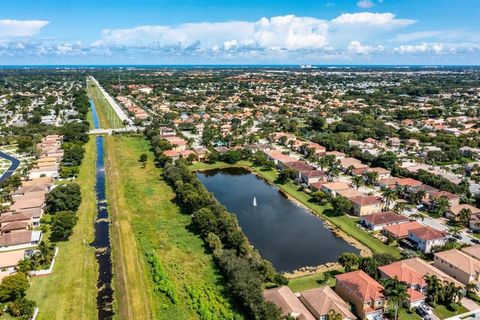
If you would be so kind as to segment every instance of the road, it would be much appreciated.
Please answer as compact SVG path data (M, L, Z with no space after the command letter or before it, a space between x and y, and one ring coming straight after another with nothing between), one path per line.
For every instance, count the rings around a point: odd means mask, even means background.
M20 165L20 161L17 159L5 153L0 151L0 157L4 158L11 162L11 164L9 168L0 176L0 182L1 182L13 175L15 171L18 167Z
M133 121L122 108L105 90L93 76L89 76L89 78L99 89L102 94L109 103L122 122L127 122L129 126L133 126Z

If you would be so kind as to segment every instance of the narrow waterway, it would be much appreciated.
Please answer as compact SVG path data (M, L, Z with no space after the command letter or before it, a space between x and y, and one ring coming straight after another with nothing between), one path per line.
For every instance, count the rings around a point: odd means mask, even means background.
M329 262L336 262L339 256L344 252L350 252L359 253L359 250L354 247L325 227L324 222L304 208L297 205L287 198L276 188L243 168L229 168L231 169L212 170L198 173L197 175L208 191L212 192L219 202L236 215L240 225L250 242L260 253L263 257L271 262L279 272L290 272L304 266L316 266Z
M110 238L108 212L106 197L105 173L104 160L104 136L96 136L97 155L96 166L96 182L95 187L97 202L97 216L94 227L95 229L95 239L91 244L96 250L96 257L99 267L99 273L97 281L97 288L98 290L97 299L98 319L113 319L114 313L112 306L113 298L112 277L113 279L112 268ZM90 106L93 118L94 128L100 128L99 118L93 101L90 101Z

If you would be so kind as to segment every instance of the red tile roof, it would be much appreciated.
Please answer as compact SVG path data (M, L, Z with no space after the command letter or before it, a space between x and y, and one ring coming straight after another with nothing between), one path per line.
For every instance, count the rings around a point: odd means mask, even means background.
M406 216L400 215L392 211L387 211L385 212L380 212L362 216L361 220L364 220L369 223L375 225L382 225L396 223L404 222L408 222L410 220Z
M336 280L341 282L344 286L349 287L351 291L363 301L368 302L373 300L382 299L384 298L383 291L384 288L375 280L362 270L336 275Z

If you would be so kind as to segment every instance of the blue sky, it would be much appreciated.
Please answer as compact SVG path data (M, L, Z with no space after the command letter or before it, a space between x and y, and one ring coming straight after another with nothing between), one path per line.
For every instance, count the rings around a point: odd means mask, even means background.
M480 64L480 0L325 0L295 0L245 0L239 1L185 0L181 1L121 0L92 1L80 0L17 0L0 2L0 64L299 64Z

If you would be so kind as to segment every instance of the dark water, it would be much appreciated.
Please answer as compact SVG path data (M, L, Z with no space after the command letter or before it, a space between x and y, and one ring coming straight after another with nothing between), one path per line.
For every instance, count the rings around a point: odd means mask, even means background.
M344 252L352 252L356 253L360 251L329 231L321 220L288 199L275 188L244 169L234 168L230 169L214 170L198 173L197 176L204 185L228 210L237 216L240 226L252 245L260 252L263 257L271 262L279 272L289 272L304 266L314 266L329 262L335 262L340 254ZM257 207L253 206L253 197L256 197Z
M99 273L97 281L97 301L98 317L100 320L113 318L114 314L112 307L113 299L113 290L111 285L112 281L112 266L109 227L108 212L107 208L105 184L104 151L104 136L96 136L97 155L96 166L96 183L95 187L97 202L97 216L94 227L95 229L95 239L91 244L96 250L96 257L99 267ZM99 127L98 115L97 115L93 101L89 101L92 112L95 128Z

